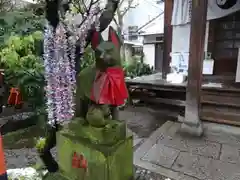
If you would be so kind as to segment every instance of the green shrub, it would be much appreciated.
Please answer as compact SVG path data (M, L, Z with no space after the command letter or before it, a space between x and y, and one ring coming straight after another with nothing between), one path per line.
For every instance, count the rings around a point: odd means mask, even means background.
M23 97L23 100L28 102L35 106L41 106L44 101L44 87L45 83L43 73L44 71L42 55L42 51L41 47L43 36L41 32L37 31L27 36L19 36L15 35L11 36L6 42L4 48L0 52L0 59L1 63L5 70L5 77L8 87L19 87Z
M125 72L125 76L133 78L139 76L152 74L153 72L153 68L149 65L141 61L141 59L137 57L133 57L133 59L129 59L123 63L123 67Z
M0 46L4 46L5 42L8 41L9 37L13 35L20 35L18 36L24 35L28 35L36 31L43 31L45 19L44 18L44 13L38 13L38 12L37 8L25 8L23 9L14 9L13 11L2 13L0 13Z
M85 51L81 60L80 66L80 70L84 70L83 69L92 65L95 63L95 56L94 52L90 46L88 46L85 50Z

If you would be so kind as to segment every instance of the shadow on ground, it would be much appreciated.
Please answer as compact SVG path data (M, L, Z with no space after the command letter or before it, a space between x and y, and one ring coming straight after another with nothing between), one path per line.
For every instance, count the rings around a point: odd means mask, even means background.
M125 120L127 124L127 126L132 132L136 133L138 137L142 138L146 138L150 136L154 131L168 120L170 120L160 116L156 112L156 111L145 106L135 106L133 107L128 107L123 110L125 111L120 111L120 118L121 120Z

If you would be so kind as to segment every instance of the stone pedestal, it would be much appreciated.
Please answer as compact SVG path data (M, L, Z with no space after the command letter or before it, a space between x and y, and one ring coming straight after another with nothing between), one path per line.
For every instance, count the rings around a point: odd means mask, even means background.
M203 131L202 122L200 120L196 121L190 121L188 120L187 122L186 118L179 116L178 117L178 121L182 123L179 131L183 133L185 133L190 134L190 135L199 137L203 135Z
M123 124L119 122L115 122L112 128L96 128L82 125L77 121L73 122L69 126L69 128L66 128L58 132L57 137L57 142L58 162L61 174L61 176L65 177L71 180L132 180L133 178L133 136L126 136L126 130L123 130ZM78 165L76 165L77 161L73 162L78 156ZM106 137L106 143L103 142ZM111 129L115 127L115 131ZM109 137L107 139L107 133ZM99 139L96 138L99 136Z
M197 124L199 125L195 125L184 123L182 123L181 126L180 130L181 132L190 134L190 135L199 137L203 135L203 130L202 123Z

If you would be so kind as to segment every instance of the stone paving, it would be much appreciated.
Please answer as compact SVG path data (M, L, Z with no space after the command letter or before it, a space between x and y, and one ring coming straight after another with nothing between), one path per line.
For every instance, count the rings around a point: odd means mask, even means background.
M7 165L7 169L23 168L29 166L31 166L38 162L40 162L40 160L36 151L34 148L24 148L20 149L10 150L5 150L5 154ZM134 168L135 170L135 176L134 180L171 180L166 177L143 168L135 166ZM146 139L147 138L142 138L140 137L129 129L127 131L128 133L133 135L134 139L133 146L134 150L138 149L138 148ZM54 157L56 158L56 148L53 148L51 151Z
M138 166L149 170L150 171L157 173L175 180L240 180L240 129L236 128L217 125L208 123L204 125L204 136L200 138L196 138L181 134L178 131L180 124L172 122L167 122L152 134L136 151L134 155L134 164Z

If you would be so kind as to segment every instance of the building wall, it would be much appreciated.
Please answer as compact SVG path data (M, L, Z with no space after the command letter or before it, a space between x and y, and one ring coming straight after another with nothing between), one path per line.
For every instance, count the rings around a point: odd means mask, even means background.
M214 66L214 74L216 75L235 76L237 68L237 62L240 44L240 36L239 32L240 22L240 11L232 14L219 19L211 20L210 25L210 31L208 43L209 43L208 47L208 51L211 52L215 61Z
M173 30L172 47L172 53L178 52L187 53L189 52L190 38L190 28L191 30L190 24L183 24L185 25L181 25L173 26ZM205 43L204 47L204 51L207 51L208 41L209 23L210 22L207 22L206 29Z
M159 14L164 11L164 3L160 4L157 4L156 1L148 0L139 0L139 5L135 8L130 9L124 17L124 25L123 30L125 35L125 39L128 39L128 26L136 26L140 27L144 25L155 17ZM158 24L162 22L162 20L161 19L157 19L155 23ZM139 40L138 40L139 42L141 41Z
M177 25L173 26L172 31L172 51L170 55L171 57L171 61L172 65L177 65L180 60L184 61L184 65L187 67L188 66L190 42L190 30L191 28L189 23L187 24L181 25ZM209 25L209 21L207 21L206 29L205 40L204 51L207 52L208 43ZM185 72L186 74L187 72L187 68Z
M158 38L160 38L164 35L158 34L153 34L151 35L142 36L144 37L143 53L144 51L144 61L145 63L150 65L150 66L154 67L155 70L156 61L155 63L156 60L158 61L162 61L160 59L156 59L156 54L157 53L155 49L156 49L155 47L156 43L163 43L155 40ZM158 58L162 58L161 56ZM161 50L160 55L162 52Z
M132 58L132 45L128 44L124 44L123 49L124 53L123 51L125 59L126 60L131 60Z
M191 27L189 22L190 20L190 13L182 13L185 12L189 12L189 8L188 5L189 1L185 0L181 0L177 1L174 1L174 5L172 17L173 32L172 33L172 53L169 55L172 57L171 62L173 64L180 61L181 57L187 66L188 64L189 54L190 32ZM218 7L215 0L209 0L208 4L207 21L205 43L204 51L207 52L209 51L211 53L214 60L213 70L213 74L221 75L225 71L227 73L235 71L234 67L237 68L235 63L229 64L231 57L223 58L224 57L219 58L214 56L215 52L214 52L213 48L208 49L209 37L209 22L216 21L229 15L229 16L239 11L240 7L240 1L238 1L236 5L229 9L222 9ZM218 51L227 56L227 51L226 53L223 49ZM236 62L237 57L234 57L234 62ZM223 66L228 66L228 68ZM235 17L235 21L237 20ZM185 4L182 3L185 2ZM202 65L205 66L205 64Z
M205 45L204 51L210 53L214 61L213 68L213 75L228 76L235 76L237 70L238 49L240 46L240 39L238 34L239 29L238 25L240 21L239 16L240 12L236 12L227 16L212 20L207 22L206 30ZM185 61L188 62L189 55L186 53L189 52L190 30L190 24L183 25L173 26L172 53L173 53L172 58L172 62L176 62L179 58L180 53L184 54Z
M147 65L148 64L153 67L155 66L155 44L145 44L143 45L144 61Z
M159 38L163 37L163 34L150 34L152 35L147 35L143 36L143 43L146 44L150 43L154 43L158 40L156 39Z
M128 36L128 27L131 26L136 26L140 27L144 25L161 13L164 11L164 3L157 4L156 1L148 0L134 0L134 5L138 4L135 8L131 8L125 15L123 19L123 29L124 39L129 41ZM148 31L149 28L154 30L159 28L155 28L155 26L159 27L159 24L163 24L163 17L162 17L155 20L147 26L141 30L146 31L144 30ZM139 36L137 40L131 41L133 42L140 43L144 42L142 36ZM106 29L102 34L104 39L106 39L108 35L108 30ZM115 28L117 28L116 24L113 20L110 25L114 27ZM163 26L164 25L160 26L161 32L163 31ZM123 8L128 5L125 5L121 6L122 10ZM117 16L115 18L117 21ZM104 2L107 0L103 0Z
M13 0L12 3L13 3L15 7L19 8L23 8L28 5L30 4L34 4L32 3L36 4L32 1L30 0Z

